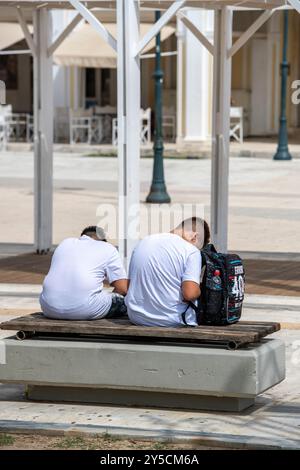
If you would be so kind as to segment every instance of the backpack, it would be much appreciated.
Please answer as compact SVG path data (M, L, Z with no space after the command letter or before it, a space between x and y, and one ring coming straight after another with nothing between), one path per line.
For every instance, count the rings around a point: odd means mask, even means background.
M240 319L242 312L242 305L244 298L245 275L243 263L240 257L235 254L226 254L218 253L212 244L208 244L201 250L202 260L202 265L205 269L201 285L201 294L196 305L192 303L189 304L196 312L197 323L200 325L225 325L235 323ZM185 318L182 319L186 324Z

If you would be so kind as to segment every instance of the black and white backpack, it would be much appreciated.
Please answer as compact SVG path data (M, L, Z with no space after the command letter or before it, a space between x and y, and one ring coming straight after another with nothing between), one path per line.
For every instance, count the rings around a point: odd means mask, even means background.
M196 312L198 325L225 325L235 323L240 319L242 312L242 305L244 298L245 276L243 263L240 257L235 254L226 254L218 253L212 244L208 244L201 250L202 260L202 267L205 269L201 284L201 295L196 304L190 304Z

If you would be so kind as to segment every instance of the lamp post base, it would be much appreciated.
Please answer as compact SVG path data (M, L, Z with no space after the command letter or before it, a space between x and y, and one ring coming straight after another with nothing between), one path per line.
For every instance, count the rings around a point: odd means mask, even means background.
M154 183L151 187L150 192L146 199L147 204L148 203L152 203L156 204L171 203L171 199L166 190L166 189L165 185L160 183L156 184Z
M279 161L286 160L292 160L292 157L290 153L289 152L288 147L282 148L279 147L277 150L276 154L274 155L273 160L281 160Z

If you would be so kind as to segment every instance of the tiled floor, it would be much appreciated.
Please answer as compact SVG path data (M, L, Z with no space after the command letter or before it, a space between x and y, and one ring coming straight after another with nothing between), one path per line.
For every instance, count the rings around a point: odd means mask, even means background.
M246 280L246 292L251 294L279 295L290 296L300 296L300 262L296 261L250 260L245 260ZM39 255L32 253L27 253L17 256L11 256L0 259L0 283L41 284L49 268L51 259L51 254Z

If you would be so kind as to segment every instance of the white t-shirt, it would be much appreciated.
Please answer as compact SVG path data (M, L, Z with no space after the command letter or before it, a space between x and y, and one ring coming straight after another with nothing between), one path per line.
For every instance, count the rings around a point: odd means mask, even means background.
M40 296L40 302L43 313L48 317L53 318L76 320L84 319L90 320L104 317L111 307L111 293L103 291L103 282L106 277L110 283L127 277L122 264L120 256L116 248L109 243L92 239L84 234L79 238L69 238L63 241L54 252L49 273L44 280L42 292Z
M125 301L130 319L133 323L148 326L177 326L183 324L182 313L187 309L187 303L183 301L181 287L182 281L200 282L201 268L201 255L199 250L194 246L175 234L166 233L147 236L136 247L132 255L129 270L130 285ZM194 311L190 306L186 313L186 320L188 324L197 325Z

